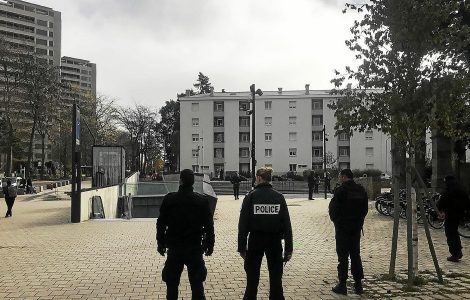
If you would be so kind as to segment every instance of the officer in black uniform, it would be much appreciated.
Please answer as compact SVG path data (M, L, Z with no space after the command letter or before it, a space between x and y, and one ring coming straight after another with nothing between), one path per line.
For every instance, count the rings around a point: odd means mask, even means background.
M288 210L284 196L280 193L274 190L270 184L272 169L262 168L256 171L256 187L244 198L240 214L238 240L238 251L244 260L244 266L247 277L247 284L243 300L256 299L260 273L260 269L263 256L266 255L269 272L270 288L270 294L269 299L284 299L282 283L283 263L290 260L293 252L293 241L291 224ZM284 256L281 240L285 239L285 247Z
M360 255L360 244L361 230L368 211L368 197L366 192L362 186L357 184L353 180L353 175L351 169L343 169L338 177L338 179L341 184L335 191L334 195L329 205L329 215L335 226L336 250L338 258L338 276L339 282L336 286L332 288L333 292L346 295L347 291L346 283L348 276L349 256L351 259L351 272L355 282L354 287L357 294L363 294L362 280L364 277L362 263Z
M186 169L180 172L180 184L178 192L167 194L164 198L160 210L160 215L157 221L157 250L163 257L168 248L167 259L162 274L162 278L167 286L167 299L178 299L178 288L184 265L187 267L189 280L192 292L192 299L205 299L203 283L205 281L207 273L203 257L203 252L207 256L211 255L213 251L215 237L214 232L213 219L207 199L203 198L200 194L193 192L194 174L192 170Z
M461 241L458 232L458 227L461 219L465 217L465 214L470 211L470 203L467 195L460 186L456 178L452 175L449 175L444 178L446 188L437 203L437 207L441 215L445 220L444 224L448 247L451 256L446 259L452 262L458 262L463 257Z
M313 194L315 187L315 176L314 171L310 171L310 172L307 179L308 183L309 196L308 198L309 200L313 200Z
M238 200L239 198L239 191L241 179L237 171L231 178L231 182L233 185L234 196L235 200Z

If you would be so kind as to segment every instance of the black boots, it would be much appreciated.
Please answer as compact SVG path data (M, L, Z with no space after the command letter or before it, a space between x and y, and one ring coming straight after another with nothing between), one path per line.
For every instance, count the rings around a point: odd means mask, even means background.
M460 260L463 256L463 254L461 253L457 256L452 256L454 255L447 257L447 261L454 262L459 262Z
M336 286L332 288L332 291L337 294L347 295L347 289L346 282L344 281L340 281Z
M332 291L337 294L347 295L347 289L346 282L344 281L340 281L336 286L332 288ZM362 295L364 292L363 288L362 283L361 281L355 281L354 286L355 293L359 295Z

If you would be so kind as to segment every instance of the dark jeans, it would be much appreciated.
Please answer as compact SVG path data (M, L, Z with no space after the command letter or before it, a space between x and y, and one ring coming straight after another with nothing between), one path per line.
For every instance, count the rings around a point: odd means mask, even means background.
M239 185L233 185L234 196L237 200L239 197Z
M313 199L314 186L310 186L309 184L308 188L309 192L309 196L308 199Z
M256 300L260 274L260 268L264 254L266 254L267 262L269 273L270 290L269 295L270 300L284 300L282 283L283 263L283 253L280 235L266 234L259 233L257 234L250 233L248 248L244 265L247 277L247 284L243 300Z
M320 185L316 184L314 186L314 193L318 193L319 191L319 186Z
M445 232L447 240L447 242L450 254L455 257L458 257L462 255L462 247L460 237L458 233L459 218L451 218L447 219L446 217L444 228L445 226Z
M349 256L351 260L351 272L355 281L359 281L364 278L363 268L361 259L360 254L360 246L361 230L352 230L336 229L336 250L338 258L338 277L339 281L346 281L348 277Z
M14 198L8 198L10 197L6 198L5 197L5 201L7 206L7 214L11 214L12 212L12 208L14 204L16 197Z
M180 281L181 274L185 264L188 271L188 276L191 287L193 300L201 300L205 299L203 283L205 281L207 274L207 270L203 258L201 249L169 249L166 262L162 272L162 279L167 285L167 299L172 300L178 299L178 288Z

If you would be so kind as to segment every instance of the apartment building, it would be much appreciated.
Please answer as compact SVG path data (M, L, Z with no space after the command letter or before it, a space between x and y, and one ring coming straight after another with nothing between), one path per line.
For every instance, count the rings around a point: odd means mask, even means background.
M65 94L63 98L66 103L71 105L75 99L78 100L87 95L96 96L96 64L90 62L90 61L82 59L64 56L61 60L61 82L69 84L72 88L71 92Z
M256 155L257 167L265 166L273 168L274 172L301 172L307 169L322 169L324 156L323 137L323 125L327 134L326 149L329 164L340 168L363 169L378 169L391 174L390 138L379 131L374 130L361 133L356 132L351 136L345 132L335 136L334 126L336 122L334 111L328 108L328 104L338 96L330 95L328 90L310 90L307 84L305 90L285 91L280 88L276 91L265 91L262 96L256 96L255 122L256 132ZM180 169L191 168L195 171L216 174L221 170L246 172L250 171L251 153L251 116L248 112L251 108L251 94L247 92L227 92L223 91L200 95L180 97Z
M0 36L13 48L22 49L34 52L40 55L42 60L53 66L60 67L61 49L61 13L51 8L19 0L0 0ZM42 156L42 141L41 136L37 134L35 137L33 151L33 160L39 160ZM50 145L46 140L46 151L45 149L46 160L52 159Z

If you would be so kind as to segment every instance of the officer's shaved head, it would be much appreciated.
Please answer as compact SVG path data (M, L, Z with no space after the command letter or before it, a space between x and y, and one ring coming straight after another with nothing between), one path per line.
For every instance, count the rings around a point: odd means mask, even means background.
M271 180L272 175L272 170L271 168L263 167L259 169L258 169L256 173L256 176L260 176L263 181L270 182Z
M188 169L185 169L181 171L180 176L180 180L182 185L185 186L192 186L194 183L194 173L192 170Z
M349 179L353 179L354 176L353 175L352 171L349 169L344 169L340 171L340 175L347 177Z

